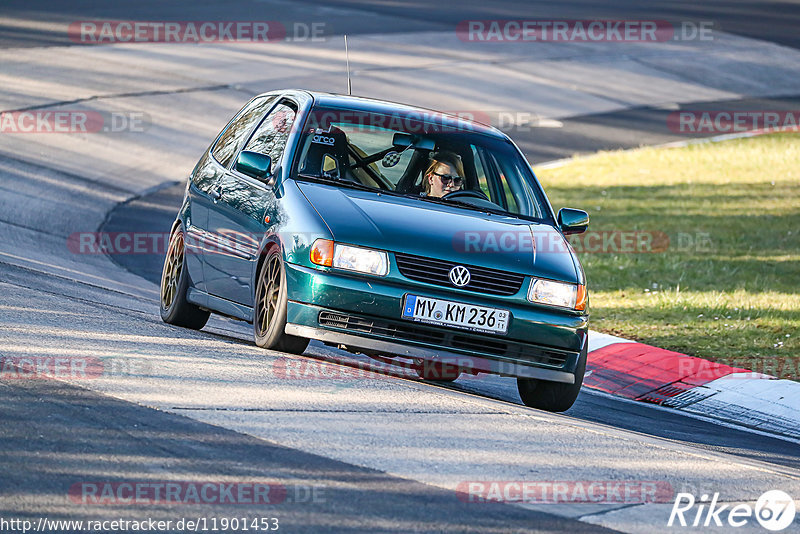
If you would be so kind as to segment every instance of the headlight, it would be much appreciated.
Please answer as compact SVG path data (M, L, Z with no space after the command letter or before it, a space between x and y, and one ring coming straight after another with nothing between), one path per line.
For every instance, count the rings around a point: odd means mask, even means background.
M343 269L381 276L388 274L388 256L386 252L347 245L335 244L334 250L333 267Z
M586 293L585 286L554 281L534 278L531 282L528 293L528 300L532 302L562 307L577 310L584 310L586 307Z
M321 239L313 243L310 255L311 262L320 265L380 276L388 274L388 256L386 252L372 249L336 243Z

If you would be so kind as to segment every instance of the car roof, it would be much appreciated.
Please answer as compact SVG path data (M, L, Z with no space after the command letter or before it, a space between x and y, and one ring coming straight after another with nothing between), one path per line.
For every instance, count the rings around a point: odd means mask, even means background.
M344 95L295 89L283 92L296 91L308 94L314 99L314 106L345 108L353 110L386 114L401 112L414 116L428 117L438 121L444 126L480 133L502 139L509 139L504 133L493 127L474 120L470 120L451 114L426 108L388 101L365 97Z

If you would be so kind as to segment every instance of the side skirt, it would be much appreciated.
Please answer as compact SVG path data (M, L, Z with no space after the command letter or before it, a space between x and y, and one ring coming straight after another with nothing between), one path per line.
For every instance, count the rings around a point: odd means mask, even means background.
M236 319L248 322L252 322L253 318L253 308L206 293L195 288L189 288L187 292L187 300L192 303L203 308L209 309L210 311Z

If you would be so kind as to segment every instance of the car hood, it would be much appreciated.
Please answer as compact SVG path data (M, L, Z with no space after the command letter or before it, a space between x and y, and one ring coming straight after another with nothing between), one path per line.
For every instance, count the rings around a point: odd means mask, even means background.
M335 241L395 252L399 252L537 276L570 282L580 280L571 249L562 235L551 226L500 215L402 197L308 182L298 182L299 188L329 227Z

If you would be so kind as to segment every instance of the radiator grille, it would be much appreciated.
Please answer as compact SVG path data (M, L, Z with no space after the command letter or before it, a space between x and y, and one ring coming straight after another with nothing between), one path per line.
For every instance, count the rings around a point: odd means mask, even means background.
M461 264L455 262L399 253L395 253L395 258L401 274L409 279L447 287L457 287L449 280L449 273L452 268L458 265L462 265L470 271L470 282L459 289L483 293L508 296L516 294L520 289L525 278L523 274L505 272L500 270Z

